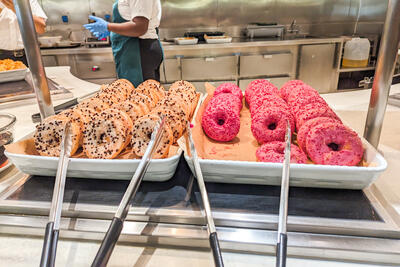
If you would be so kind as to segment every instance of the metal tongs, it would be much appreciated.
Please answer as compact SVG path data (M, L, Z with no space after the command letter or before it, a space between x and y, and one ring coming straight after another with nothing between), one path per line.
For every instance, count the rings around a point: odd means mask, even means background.
M290 166L291 144L291 133L290 124L288 120L287 125L287 129L285 139L284 161L283 166L281 186L280 201L279 214L278 229L278 233L276 251L276 267L286 267L287 249L287 228L288 206L289 188Z
M72 142L72 137L70 123L67 123L64 128L62 137L60 154L57 171L52 200L49 218L49 222L47 223L46 228L43 247L42 252L40 266L43 267L47 267L54 266L55 264L57 245L59 234L63 200L64 195L64 191L69 160L71 152Z
M91 267L106 266L122 231L124 220L126 219L129 209L131 201L135 196L148 167L152 157L161 140L165 123L165 118L161 118L154 129L149 143L144 155L141 160L135 172L121 201L117 211L102 242Z
M195 148L191 130L189 122L187 128L189 140L191 156L193 160L194 167L195 173L197 180L203 203L206 216L207 224L209 235L209 240L213 255L214 259L215 266L220 267L224 266L223 260L220 248L217 234L216 229L212 215L210 205L206 188L201 169L199 162L197 153Z

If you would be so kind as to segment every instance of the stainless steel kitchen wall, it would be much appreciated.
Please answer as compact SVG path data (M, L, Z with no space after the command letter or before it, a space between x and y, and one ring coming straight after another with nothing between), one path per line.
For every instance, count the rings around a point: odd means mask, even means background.
M355 30L357 34L380 34L387 7L388 0L161 0L163 8L163 15L161 25L162 35L169 38L188 30L224 30L233 35L239 35L244 26L252 22L273 22L288 25L295 20L302 32L318 35L329 35L352 34ZM56 32L64 34L69 31L78 31L82 29L81 25L87 22L88 15L92 13L103 17L107 14L111 14L111 10L114 0L40 0L49 18L48 22L50 34ZM68 15L69 23L63 23L61 19L62 15Z

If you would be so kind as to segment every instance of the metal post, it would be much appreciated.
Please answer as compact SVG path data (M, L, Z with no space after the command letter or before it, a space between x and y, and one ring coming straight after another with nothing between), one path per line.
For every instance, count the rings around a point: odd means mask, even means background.
M21 34L23 41L27 58L32 76L32 80L34 89L38 103L40 112L42 119L55 114L47 81L46 74L44 69L39 46L29 0L14 0L14 4Z
M388 4L388 8L381 42L372 90L371 94L370 101L364 133L364 137L375 147L378 147L381 132L386 108L394 71L396 59L399 47L400 39L400 0L390 0Z

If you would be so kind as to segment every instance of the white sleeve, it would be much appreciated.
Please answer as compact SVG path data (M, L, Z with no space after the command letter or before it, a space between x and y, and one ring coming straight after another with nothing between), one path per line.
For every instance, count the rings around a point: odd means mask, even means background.
M3 8L0 14L0 49L5 50L17 50L23 48L23 44L16 15L13 11L7 8L1 7Z
M130 4L129 4L131 12L131 17L132 19L136 17L144 17L150 20L152 16L152 14L154 2L153 0L130 0Z
M47 17L45 13L40 5L37 0L30 0L31 8L32 10L32 14L36 16L44 19L47 20Z

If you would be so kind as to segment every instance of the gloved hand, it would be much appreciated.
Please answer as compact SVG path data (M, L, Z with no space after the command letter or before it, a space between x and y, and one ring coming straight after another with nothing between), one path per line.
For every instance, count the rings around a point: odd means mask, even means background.
M108 22L101 18L94 16L89 16L89 19L96 21L94 23L86 24L83 26L87 29L91 32L92 32L94 36L95 36L100 40L110 35L110 33L108 30Z

